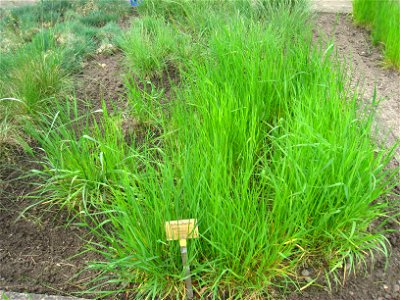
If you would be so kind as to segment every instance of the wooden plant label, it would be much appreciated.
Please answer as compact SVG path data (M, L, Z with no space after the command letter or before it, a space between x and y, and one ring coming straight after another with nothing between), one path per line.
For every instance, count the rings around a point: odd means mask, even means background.
M165 223L166 236L168 241L179 240L180 249L183 267L186 277L185 281L186 289L186 295L188 299L193 299L193 290L190 272L190 267L188 263L187 250L187 239L198 238L199 234L197 223L197 219L186 219L184 220L179 220L169 221Z
M168 241L175 240L184 240L192 238L198 238L199 234L198 230L197 221L196 219L186 219L182 220L177 220L166 222L165 225L167 239Z

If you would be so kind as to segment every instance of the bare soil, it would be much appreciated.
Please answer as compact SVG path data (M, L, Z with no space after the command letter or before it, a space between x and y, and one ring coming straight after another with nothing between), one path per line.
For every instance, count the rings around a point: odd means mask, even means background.
M43 211L43 206L31 210L22 217L21 213L33 202L27 196L35 189L34 184L35 178L18 178L28 173L30 169L38 167L33 161L33 157L20 153L17 161L8 168L1 168L0 179L0 289L13 291L58 294L66 294L85 290L87 278L95 275L85 272L78 274L83 268L86 262L95 258L91 253L72 258L83 250L84 238L88 236L85 230L72 226L67 229L64 224L66 216L59 212Z
M108 109L112 111L116 108L123 109L126 107L126 90L124 86L122 71L122 62L123 56L121 52L118 52L111 55L98 55L89 60L84 62L82 72L75 77L76 93L77 98L86 101L92 109L101 109L103 100L106 104Z
M393 146L395 142L400 140L400 71L388 68L384 60L382 47L372 45L370 33L363 28L354 26L349 15L338 15L327 13L322 13L316 18L318 35L325 39L333 38L339 58L352 68L353 88L358 83L363 93L361 97L366 104L370 104L376 89L377 96L380 101L377 109L376 120L376 128L377 132L376 136L384 146L389 147ZM395 160L400 161L400 148L397 148L397 156Z
M314 11L328 13L351 13L352 9L352 0L311 0L311 7Z

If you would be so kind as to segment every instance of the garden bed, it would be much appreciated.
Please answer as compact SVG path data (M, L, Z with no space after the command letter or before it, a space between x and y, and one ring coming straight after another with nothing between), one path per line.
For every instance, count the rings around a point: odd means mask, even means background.
M97 239L90 230L73 224L65 227L72 213L54 206L43 213L43 205L39 205L28 211L23 218L17 220L23 210L32 204L31 199L24 198L39 188L33 183L42 179L33 177L16 179L34 167L39 170L43 167L30 162L34 159L20 152L12 167L2 170L2 189L1 197L0 264L0 288L5 290L57 294L70 294L88 291L95 283L88 283L99 273L95 271L84 271L87 262L95 260L103 261L100 252L88 252L75 256L84 250L84 240ZM379 96L387 98L378 112L377 125L380 129L395 128L392 132L382 135L390 137L382 140L389 148L399 136L398 123L399 105L400 101L398 91L399 74L394 71L382 69L382 59L378 50L369 46L368 34L363 30L354 27L346 17L337 18L331 14L323 14L318 17L317 30L325 32L329 36L335 35L335 44L341 58L345 57L353 63L355 72L364 74L366 91L364 97L369 100L373 95L372 83L378 81L377 91ZM367 258L367 276L363 276L362 269L358 270L357 277L351 276L347 278L343 287L335 288L331 294L324 288L311 287L300 292L286 295L290 299L378 299L396 299L400 294L400 243L399 224L392 220L386 224L386 228L395 231L386 235L392 248L392 254L389 260L389 267L385 269L385 258L378 254L376 261L372 262ZM127 67L123 63L122 53L118 52L109 55L95 55L84 62L83 72L74 75L74 84L78 87L76 96L81 99L91 99L90 110L96 110L107 108L111 111L120 109L126 111L129 104L125 99L132 90L126 89L121 70ZM162 100L167 104L174 92L171 88L169 78L177 85L180 79L175 68L168 67L157 74L148 76L156 89L163 87L166 97ZM299 281L302 286L306 286L308 281L313 279L319 270L304 264L299 271L302 277ZM159 125L146 120L146 129L160 136ZM284 298L281 290L273 288L270 293L277 298ZM141 82L136 85L150 93L153 89L145 87L146 83ZM133 126L127 118L129 124L135 129L144 125L135 119ZM399 167L395 156L391 163L391 167ZM132 292L126 295L135 296L135 285L129 288ZM142 132L141 142L145 142L147 134ZM399 202L398 196L392 196L391 202ZM104 108L101 99L107 100ZM319 279L317 283L326 284L323 280ZM395 193L399 195L399 189L395 187ZM127 124L124 119L121 124ZM376 136L383 136L378 132ZM151 96L158 97L157 93ZM120 294L121 300L125 297Z

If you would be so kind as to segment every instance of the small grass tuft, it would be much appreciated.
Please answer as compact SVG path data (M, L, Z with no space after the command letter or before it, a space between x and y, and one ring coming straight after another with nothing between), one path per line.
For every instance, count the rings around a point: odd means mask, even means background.
M190 58L190 49L188 48L190 44L190 37L182 32L177 30L171 23L166 23L163 18L143 17L132 22L131 28L125 36L121 39L120 44L129 61L129 65L133 72L143 78L150 78L153 76L160 76L162 72L168 68L168 65L176 65L177 68Z

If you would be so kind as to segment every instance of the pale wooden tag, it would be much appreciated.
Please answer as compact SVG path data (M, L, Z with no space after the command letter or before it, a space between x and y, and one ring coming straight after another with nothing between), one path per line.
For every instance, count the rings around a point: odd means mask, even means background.
M193 238L197 238L199 235L197 223L197 219L186 219L184 220L179 220L169 221L165 223L165 228L166 232L167 240L183 240Z

